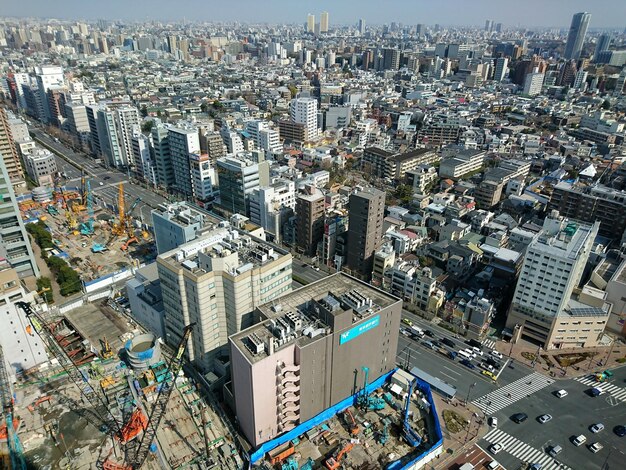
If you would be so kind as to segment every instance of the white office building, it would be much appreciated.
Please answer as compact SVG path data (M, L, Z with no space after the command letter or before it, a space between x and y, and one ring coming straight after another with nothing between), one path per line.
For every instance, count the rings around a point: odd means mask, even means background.
M523 89L523 94L530 96L538 96L541 92L545 75L542 73L537 72L533 72L526 75Z
M305 97L293 99L290 104L290 117L293 122L300 123L305 125L305 140L315 140L318 136L317 107L317 100L313 98Z
M264 228L267 233L273 236L274 242L280 242L281 238L282 225L287 222L288 217L293 216L295 205L296 196L295 191L295 182L283 179L277 179L270 185L256 188L251 192L249 197L250 213L250 221Z

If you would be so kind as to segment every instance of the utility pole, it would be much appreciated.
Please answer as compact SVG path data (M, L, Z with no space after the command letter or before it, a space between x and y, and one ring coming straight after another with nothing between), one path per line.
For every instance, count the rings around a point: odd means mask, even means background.
M469 402L469 399L471 391L476 385L477 383L475 382L471 384L470 384L468 388L468 391L465 402L466 406Z

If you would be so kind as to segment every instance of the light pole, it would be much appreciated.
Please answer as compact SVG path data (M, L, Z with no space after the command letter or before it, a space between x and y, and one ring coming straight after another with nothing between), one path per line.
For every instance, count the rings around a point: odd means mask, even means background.
M616 341L614 339L609 350L608 354L604 363L605 367L607 365L610 359L610 357L612 353L615 346Z
M469 399L471 391L476 385L477 383L475 382L471 384L470 384L468 388L468 391L465 402L466 406L469 402Z

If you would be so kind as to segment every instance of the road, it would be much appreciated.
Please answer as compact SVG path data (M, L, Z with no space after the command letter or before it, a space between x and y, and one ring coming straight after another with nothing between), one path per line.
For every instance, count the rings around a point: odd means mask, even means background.
M292 265L292 270L293 276L297 278L306 282L307 284L328 276L326 272L320 271L322 270L317 271L309 265L302 263L300 260L294 259Z
M72 187L80 187L81 181L81 168L85 171L91 185L95 203L102 206L104 202L110 206L117 206L119 182L123 182L126 205L128 206L138 197L142 198L134 213L147 225L151 225L150 210L167 201L165 197L148 188L131 182L129 175L116 169L106 168L94 159L82 153L74 151L62 143L58 142L41 130L36 128L29 129L36 140L56 153L56 161L60 172L68 177L61 179L61 185Z

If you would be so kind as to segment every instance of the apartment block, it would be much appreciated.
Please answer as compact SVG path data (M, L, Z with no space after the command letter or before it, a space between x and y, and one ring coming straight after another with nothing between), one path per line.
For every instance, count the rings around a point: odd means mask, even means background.
M233 214L249 215L250 197L251 193L258 187L269 185L269 162L265 161L257 162L254 161L251 154L242 153L236 156L228 156L217 160L217 166L220 195L220 204L223 209Z
M322 239L324 228L325 202L324 194L314 186L307 186L302 194L297 195L296 200L296 244L299 251L308 256L315 256L318 244Z
M444 159L441 162L439 170L439 176L442 178L458 179L469 173L482 169L486 153L485 151L469 150L462 150L452 157Z
M201 371L211 372L215 358L227 354L228 337L253 324L253 311L258 306L274 300L291 291L292 275L291 267L292 258L289 253L275 246L230 227L227 223L221 223L204 231L202 236L171 251L161 254L156 258L162 293L165 316L165 339L168 344L178 344L185 325L196 323L187 351L189 358Z
M355 393L355 384L363 384L365 367L371 382L394 368L402 304L400 299L340 272L315 282L282 297L278 301L260 306L255 313L260 322L230 337L232 382L225 387L226 400L234 402L239 426L252 446L256 446L289 430L313 417Z
M36 182L39 186L45 186L54 187L54 177L57 171L56 157L49 151L42 149L32 149L34 150L24 156L24 161L27 172L31 179Z
M163 204L152 211L152 224L154 228L155 241L158 253L161 254L172 250L195 239L208 222L208 217L203 213L193 208L185 202L176 202L178 203Z
M404 153L394 153L375 147L369 147L364 150L362 161L362 166L364 170L380 178L390 178L399 181L403 181L408 172L415 170L421 165L437 163L440 159L439 155L432 149L419 149Z

